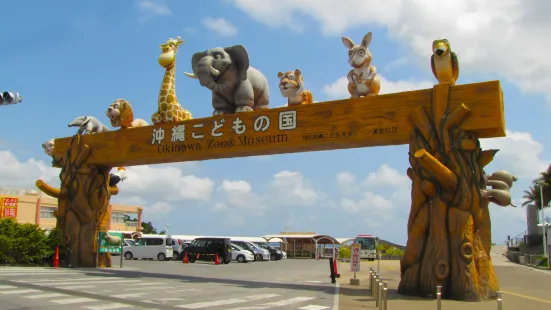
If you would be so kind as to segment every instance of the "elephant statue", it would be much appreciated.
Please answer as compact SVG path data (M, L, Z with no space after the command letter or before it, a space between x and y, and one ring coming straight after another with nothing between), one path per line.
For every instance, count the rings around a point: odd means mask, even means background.
M486 187L480 191L483 198L487 199L491 202L503 207L511 206L516 207L512 202L510 190L516 180L517 182L517 177L506 171L501 170L494 173L490 175L483 174L484 187ZM492 187L490 190L484 189L488 186Z
M269 87L267 79L260 71L249 65L249 58L248 53L244 46L239 45L223 48L219 47L196 53L192 57L192 65L193 73L183 73L188 77L198 79L201 85L212 91L212 105L214 109L213 115L219 115L250 111L269 108Z

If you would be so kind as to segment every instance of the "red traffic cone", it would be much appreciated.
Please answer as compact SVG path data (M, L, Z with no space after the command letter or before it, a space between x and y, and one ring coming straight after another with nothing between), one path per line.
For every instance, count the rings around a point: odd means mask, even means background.
M215 265L219 265L220 264L219 259L218 253L216 253L215 256Z
M334 268L335 276L338 278L340 278L340 275L338 271L337 264L338 266L337 262L337 259L335 259L334 262Z
M53 267L58 268L59 268L59 246L56 246L55 254L54 256Z
M184 256L183 261L184 264L188 264L189 263L189 259L187 253L187 251Z

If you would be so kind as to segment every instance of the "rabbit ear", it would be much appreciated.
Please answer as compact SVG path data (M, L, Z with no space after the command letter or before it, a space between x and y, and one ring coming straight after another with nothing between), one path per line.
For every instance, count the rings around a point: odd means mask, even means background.
M372 32L368 32L364 37L362 41L361 45L367 48L369 45L372 39Z
M302 75L301 70L297 68L298 69L295 69L294 73L296 77L300 77Z
M354 43L351 39L347 37L342 37L342 42L346 48L350 49L356 45Z

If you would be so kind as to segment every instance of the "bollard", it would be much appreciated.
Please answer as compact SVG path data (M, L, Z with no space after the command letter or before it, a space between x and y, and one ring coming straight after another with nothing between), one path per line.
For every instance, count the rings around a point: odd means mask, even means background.
M441 286L436 286L436 290L437 306L437 310L441 310Z
M379 283L378 292L378 305L379 309L382 309L383 291L383 282L381 282Z
M336 283L335 274L333 258L331 257L330 259L329 257L330 274L331 281L332 283Z
M370 296L373 297L375 296L374 293L375 280L376 278L374 271L371 272L372 274L370 286Z
M388 294L388 287L387 289L386 284L385 282L385 287L383 289L383 296L382 300L383 305L382 306L382 310L387 310Z
M502 310L502 294L499 290L497 293L497 303L498 307L497 308L498 310Z
M379 299L378 294L378 289L380 281L378 277L375 280L374 293L374 297L373 295L376 305L376 307L380 306L378 304Z
M370 296L371 295L372 287L372 279L373 275L371 269L369 272L369 283L368 285L370 294L369 292Z

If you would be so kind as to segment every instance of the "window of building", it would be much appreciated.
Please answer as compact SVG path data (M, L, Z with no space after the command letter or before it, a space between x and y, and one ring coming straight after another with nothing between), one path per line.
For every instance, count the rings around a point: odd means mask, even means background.
M40 215L41 218L55 218L54 213L54 211L58 208L53 207L41 206Z
M115 223L124 223L125 221L125 214L123 213L117 212L113 212L112 215L112 222Z

